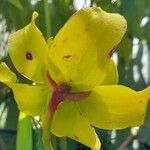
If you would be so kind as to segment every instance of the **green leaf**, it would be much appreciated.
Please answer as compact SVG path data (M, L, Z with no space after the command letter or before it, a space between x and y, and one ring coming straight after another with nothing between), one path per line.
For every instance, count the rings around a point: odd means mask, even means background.
M23 9L22 4L21 5L20 0L8 0L9 2L17 8L21 10Z
M143 28L143 33L145 37L149 44L150 42L150 22L149 20Z
M121 6L120 7L120 11L123 16L127 19L128 25L128 31L132 37L138 37L140 40L142 36L142 31L140 27L140 25L141 21L144 16L145 8L145 1L137 0L122 0ZM133 20L134 17L134 22Z
M46 112L42 115L41 116L41 122L43 131L42 134L42 139L44 146L45 150L54 150L53 146L52 145L52 140L50 131L50 127L52 119L52 117L51 119L48 113L49 112Z
M131 58L132 46L132 40L128 37L124 37L120 44L119 43L118 49L118 53L120 58L123 58L126 64L129 64Z
M20 113L18 122L17 133L17 145L16 150L31 150L33 149L32 140L32 127L31 118L25 114L21 112Z

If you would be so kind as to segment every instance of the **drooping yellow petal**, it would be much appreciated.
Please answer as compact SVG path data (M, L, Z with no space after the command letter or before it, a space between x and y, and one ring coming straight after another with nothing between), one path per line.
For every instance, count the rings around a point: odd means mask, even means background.
M100 143L96 134L94 130L84 116L80 111L80 110L77 103L73 102L69 102L65 101L65 102L59 104L58 108L57 108L52 121L51 130L53 134L59 136L59 137L64 136L70 137L71 138L87 146L92 148L92 150L99 150L100 148Z
M143 124L144 119L146 111L148 100L150 97L150 87L149 87L142 91L137 92L127 87L119 85L113 85L111 86L100 86L93 89L91 94L88 98L84 100L79 102L80 109L87 119L93 126L104 129L118 129L125 128L133 126L138 126L142 124Z
M11 88L12 88L15 100L16 100L19 110L29 115L33 116L40 115L45 112L47 105L49 99L51 95L51 93L50 89L46 86L40 86L23 84L15 83L16 79L16 77L14 73L9 69L5 63L1 63L0 66L0 81L4 83L10 87Z
M100 85L104 79L106 74L108 65L110 60L109 55L110 57L110 52L120 41L125 32L127 27L126 22L124 18L118 14L107 13L100 8L85 8L75 13L70 19L63 27L60 31L56 36L51 46L49 56L56 66L60 69L62 73L64 78L64 82L68 83L69 85L73 85L73 87L82 90L86 90L90 89L96 85Z
M17 103L17 105L20 111L21 111L28 115L35 116L43 114L46 110L47 109L48 101L51 95L51 91L45 86L39 86L23 84L11 83L6 84L13 90L14 98Z
M8 82L15 82L16 80L16 76L8 67L5 63L1 63L0 66L0 82L5 82L3 83Z
M114 62L112 61L114 60L111 60L109 65L108 68L104 81L103 80L102 85L113 85L118 83L118 71L116 66Z
M37 18L38 14L37 12L33 12L32 18L32 22L22 29L10 35L8 42L8 44L9 54L16 68L21 74L30 79L37 82L42 82L41 69L42 65L46 63L47 63L47 54L48 48L47 44L42 35L42 34L36 26L35 23L35 19Z

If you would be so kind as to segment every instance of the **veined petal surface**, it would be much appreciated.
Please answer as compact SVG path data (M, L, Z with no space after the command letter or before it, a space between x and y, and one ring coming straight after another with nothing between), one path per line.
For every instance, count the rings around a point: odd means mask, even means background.
M42 34L36 26L35 23L35 19L36 19L38 15L37 12L33 12L31 23L22 29L10 35L8 42L8 46L9 54L11 58L14 65L19 72L26 77L36 82L41 82L43 81L41 73L41 69L43 65L43 64L47 63L47 55L48 47L46 42Z
M105 12L100 8L95 7L91 8L86 8L82 9L74 14L62 28L55 37L50 49L49 57L60 70L64 78L64 82L72 86L76 89L84 90L88 90L96 85L100 85L103 81L106 75L107 70L110 59L110 53L114 48L120 41L125 32L127 27L126 22L124 18L118 14L114 14Z
M100 143L98 138L94 130L95 129L91 127L89 123L80 111L78 105L78 103L65 101L65 102L59 104L59 105L55 113L52 121L51 130L54 134L61 137L62 136L66 136L71 138L86 145L87 146L91 147L92 150L99 150L100 148Z
M148 101L150 97L150 87L149 87L142 91L137 92L127 87L119 85L113 85L111 86L99 86L93 89L91 95L87 98L84 100L79 102L79 105L82 112L90 123L94 126L103 129L118 129L125 128L133 126L138 126L142 124L143 124L147 106Z

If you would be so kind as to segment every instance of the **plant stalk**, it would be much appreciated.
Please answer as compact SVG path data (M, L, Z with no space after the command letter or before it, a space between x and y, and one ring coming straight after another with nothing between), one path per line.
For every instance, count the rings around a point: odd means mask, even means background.
M64 137L59 140L60 150L67 150L67 139L68 138Z
M32 135L32 127L31 118L27 115L21 112L20 112L18 121L17 134L17 141L16 150L33 150L33 146Z
M48 39L51 35L51 20L50 17L51 19L50 14L50 9L49 5L48 0L44 0L44 8L45 16L46 30L46 38Z

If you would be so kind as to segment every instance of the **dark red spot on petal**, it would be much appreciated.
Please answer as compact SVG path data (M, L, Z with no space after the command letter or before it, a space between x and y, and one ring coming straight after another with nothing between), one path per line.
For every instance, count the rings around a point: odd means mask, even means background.
M21 74L24 75L26 74L22 71Z
M26 52L26 59L31 60L33 59L32 53L28 52Z
M124 24L123 29L127 29L127 25L125 25Z
M56 44L53 44L53 47L56 47Z
M79 140L79 137L75 136L73 137L77 140Z
M67 39L68 38L63 39L62 43L63 42L64 44L67 40Z
M73 56L69 55L66 55L61 58L66 59L67 59Z
M79 101L89 96L91 92L91 91L75 92L71 92L71 88L70 86L65 84L65 83L58 84L53 80L48 71L47 72L47 78L49 85L52 89L52 97L50 99L48 106L48 111L50 116L52 117L55 112L55 111L60 103L66 100L73 101ZM80 115L82 115L81 113Z
M81 117L82 115L82 113L80 112Z
M114 47L108 54L108 58L111 58L116 49L116 47Z
M85 28L85 32L89 31L88 30L88 28Z
M58 86L56 82L53 80L48 71L47 72L47 76L48 82L51 87L53 90L53 91L57 91L58 90Z
M139 103L142 103L142 100L139 100Z

